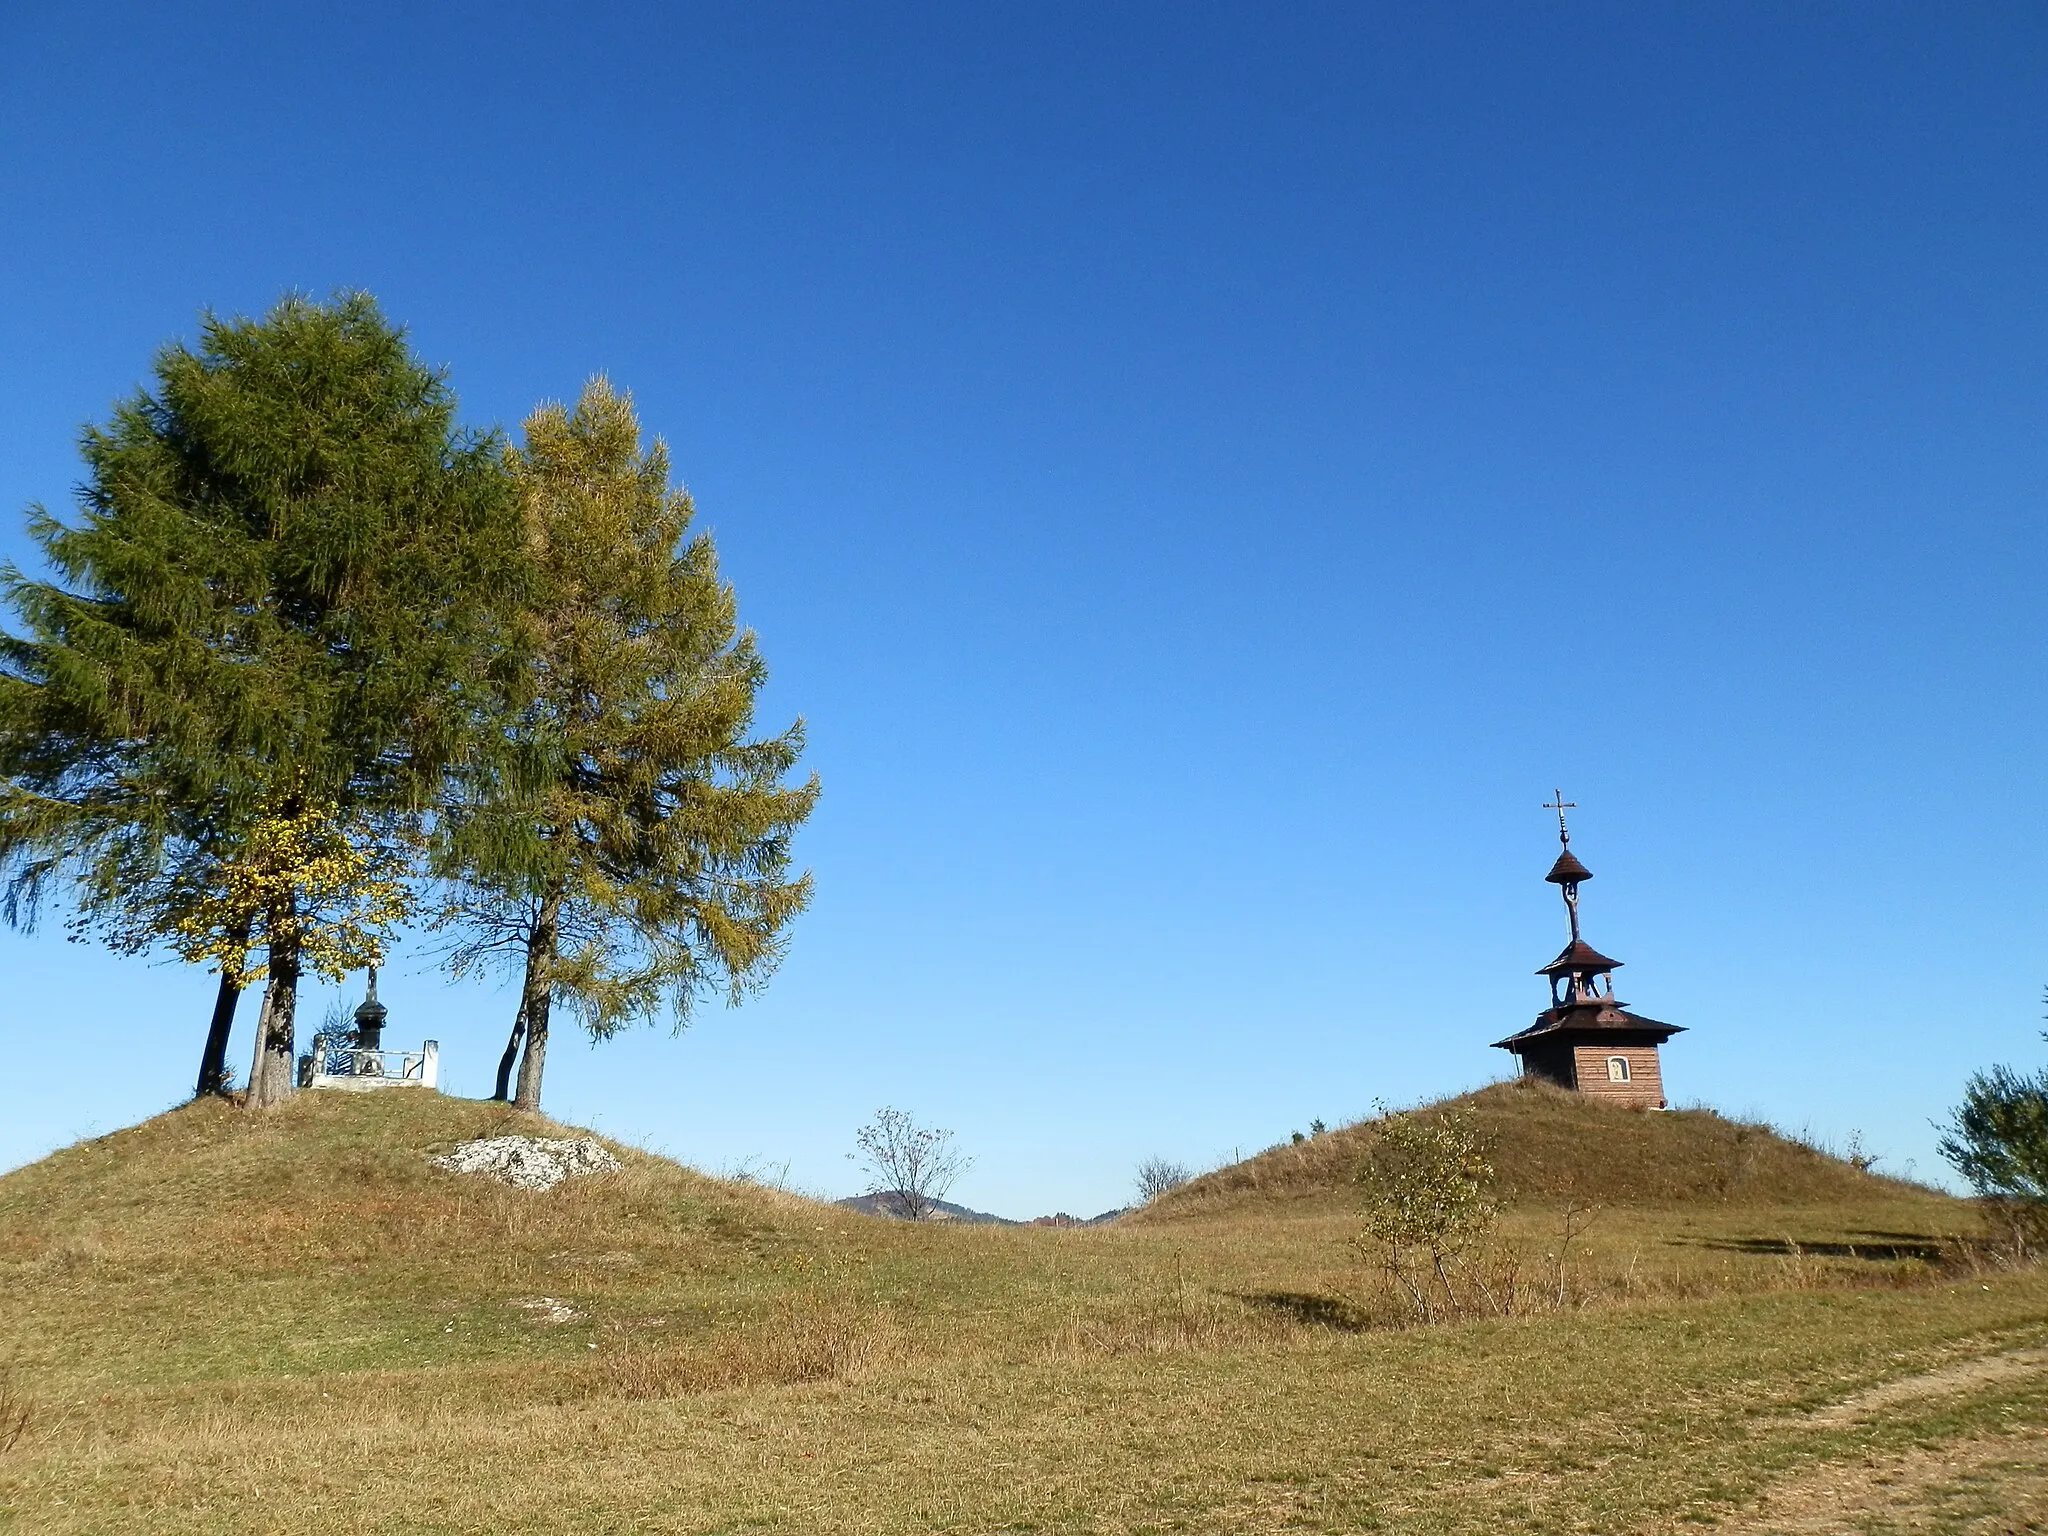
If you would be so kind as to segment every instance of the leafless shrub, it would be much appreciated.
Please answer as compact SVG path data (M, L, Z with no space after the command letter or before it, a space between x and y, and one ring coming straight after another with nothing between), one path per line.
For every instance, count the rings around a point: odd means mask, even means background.
M1186 1165L1160 1156L1152 1156L1140 1163L1135 1171L1134 1182L1141 1203L1146 1203L1190 1181L1193 1176L1192 1170Z
M717 1170L717 1176L735 1183L745 1184L785 1193L792 1192L791 1162L786 1159L778 1163L761 1154L752 1154L723 1165Z
M1590 1226L1598 1214L1598 1207L1575 1197L1567 1197L1559 1211L1559 1233L1556 1246L1544 1254L1547 1267L1547 1295L1552 1305L1562 1310L1578 1298L1573 1295L1570 1266L1570 1249Z
M888 1203L910 1220L929 1219L935 1206L973 1162L953 1149L953 1131L920 1127L907 1112L886 1107L878 1111L873 1121L856 1133L859 1154L848 1154L868 1174L868 1194L888 1197Z

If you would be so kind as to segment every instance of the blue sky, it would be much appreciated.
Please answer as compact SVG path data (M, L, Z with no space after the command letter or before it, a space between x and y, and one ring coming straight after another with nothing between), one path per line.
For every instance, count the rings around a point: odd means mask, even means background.
M1562 943L1549 791L1576 799L1587 927L1638 1009L1689 1028L1665 1052L1673 1096L1869 1144L1893 1167L1935 1173L1931 1125L1979 1065L2040 1062L2048 853L2042 786L2048 463L2048 15L2035 5L348 7L15 8L0 27L0 548L27 562L18 509L69 500L77 438L205 308L259 312L287 289L369 288L451 378L471 423L508 423L604 370L669 441L775 672L763 722L806 716L826 798L800 845L819 892L775 985L745 1008L550 1056L550 1111L715 1169L753 1162L830 1193L854 1188L853 1130L885 1103L953 1129L976 1162L956 1197L1012 1216L1117 1205L1147 1154L1207 1164L1305 1127L1480 1084L1512 1064L1490 1046L1543 1006L1537 967ZM53 929L0 937L0 1167L169 1106L190 1086L210 979L69 944ZM414 944L384 986L395 1037L437 1036L455 1092L486 1093L511 1002L438 977Z

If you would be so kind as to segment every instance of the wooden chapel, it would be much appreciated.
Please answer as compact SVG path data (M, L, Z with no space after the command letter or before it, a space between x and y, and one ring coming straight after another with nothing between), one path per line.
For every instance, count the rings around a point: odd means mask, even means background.
M1603 1102L1633 1107L1666 1108L1659 1047L1683 1028L1630 1012L1614 996L1612 974L1623 963L1600 954L1581 937L1578 891L1592 873L1572 852L1564 811L1576 807L1559 794L1547 808L1558 812L1562 850L1545 879L1560 887L1569 926L1569 942L1556 958L1537 972L1551 982L1551 1004L1530 1026L1495 1044L1517 1056L1523 1075L1539 1077Z

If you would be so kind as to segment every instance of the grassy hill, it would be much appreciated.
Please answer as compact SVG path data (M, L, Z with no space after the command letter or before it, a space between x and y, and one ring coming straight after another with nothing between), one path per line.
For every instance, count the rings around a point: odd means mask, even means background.
M1488 1150L1503 1199L1522 1204L1573 1198L1620 1206L1699 1204L1784 1207L1866 1203L1887 1198L1924 1198L1932 1192L1903 1181L1882 1177L1762 1126L1731 1120L1711 1110L1634 1111L1605 1106L1537 1079L1495 1085L1415 1112L1428 1120L1452 1111L1466 1114ZM1379 1126L1369 1120L1297 1143L1282 1145L1194 1180L1153 1205L1153 1219L1265 1204L1347 1202Z
M1556 1300L1457 1326L1398 1330L1374 1303L1345 1190L1369 1127L1340 1132L1214 1174L1136 1219L1088 1229L904 1224L706 1176L622 1146L623 1170L536 1194L439 1171L428 1157L480 1134L563 1132L502 1107L417 1094L305 1095L267 1117L206 1103L73 1147L0 1180L0 1446L9 1399L27 1410L26 1433L0 1453L0 1529L41 1532L1187 1531L1753 1528L1810 1488L1875 1500L1940 1511L2029 1500L2027 1426L2048 1422L2048 1391L2024 1350L2048 1344L2048 1288L2037 1275L1932 1259L1970 1216L1961 1204L1706 1115L1637 1116L1538 1094L1493 1090L1474 1098L1519 1201L1505 1236L1540 1260L1552 1202L1566 1187L1607 1203Z

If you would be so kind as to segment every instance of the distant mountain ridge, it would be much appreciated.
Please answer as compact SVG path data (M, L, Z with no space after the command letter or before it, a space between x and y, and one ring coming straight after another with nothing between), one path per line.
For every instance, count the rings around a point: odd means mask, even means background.
M1106 1223L1124 1214L1126 1208L1117 1208L1091 1218L1078 1218L1063 1212L1026 1221L1019 1221L976 1210L944 1200L927 1201L932 1214L927 1219L936 1221L1013 1226L1029 1225L1063 1227L1083 1227ZM900 1198L892 1193L870 1193L839 1199L834 1205L864 1214L894 1219L907 1219Z

